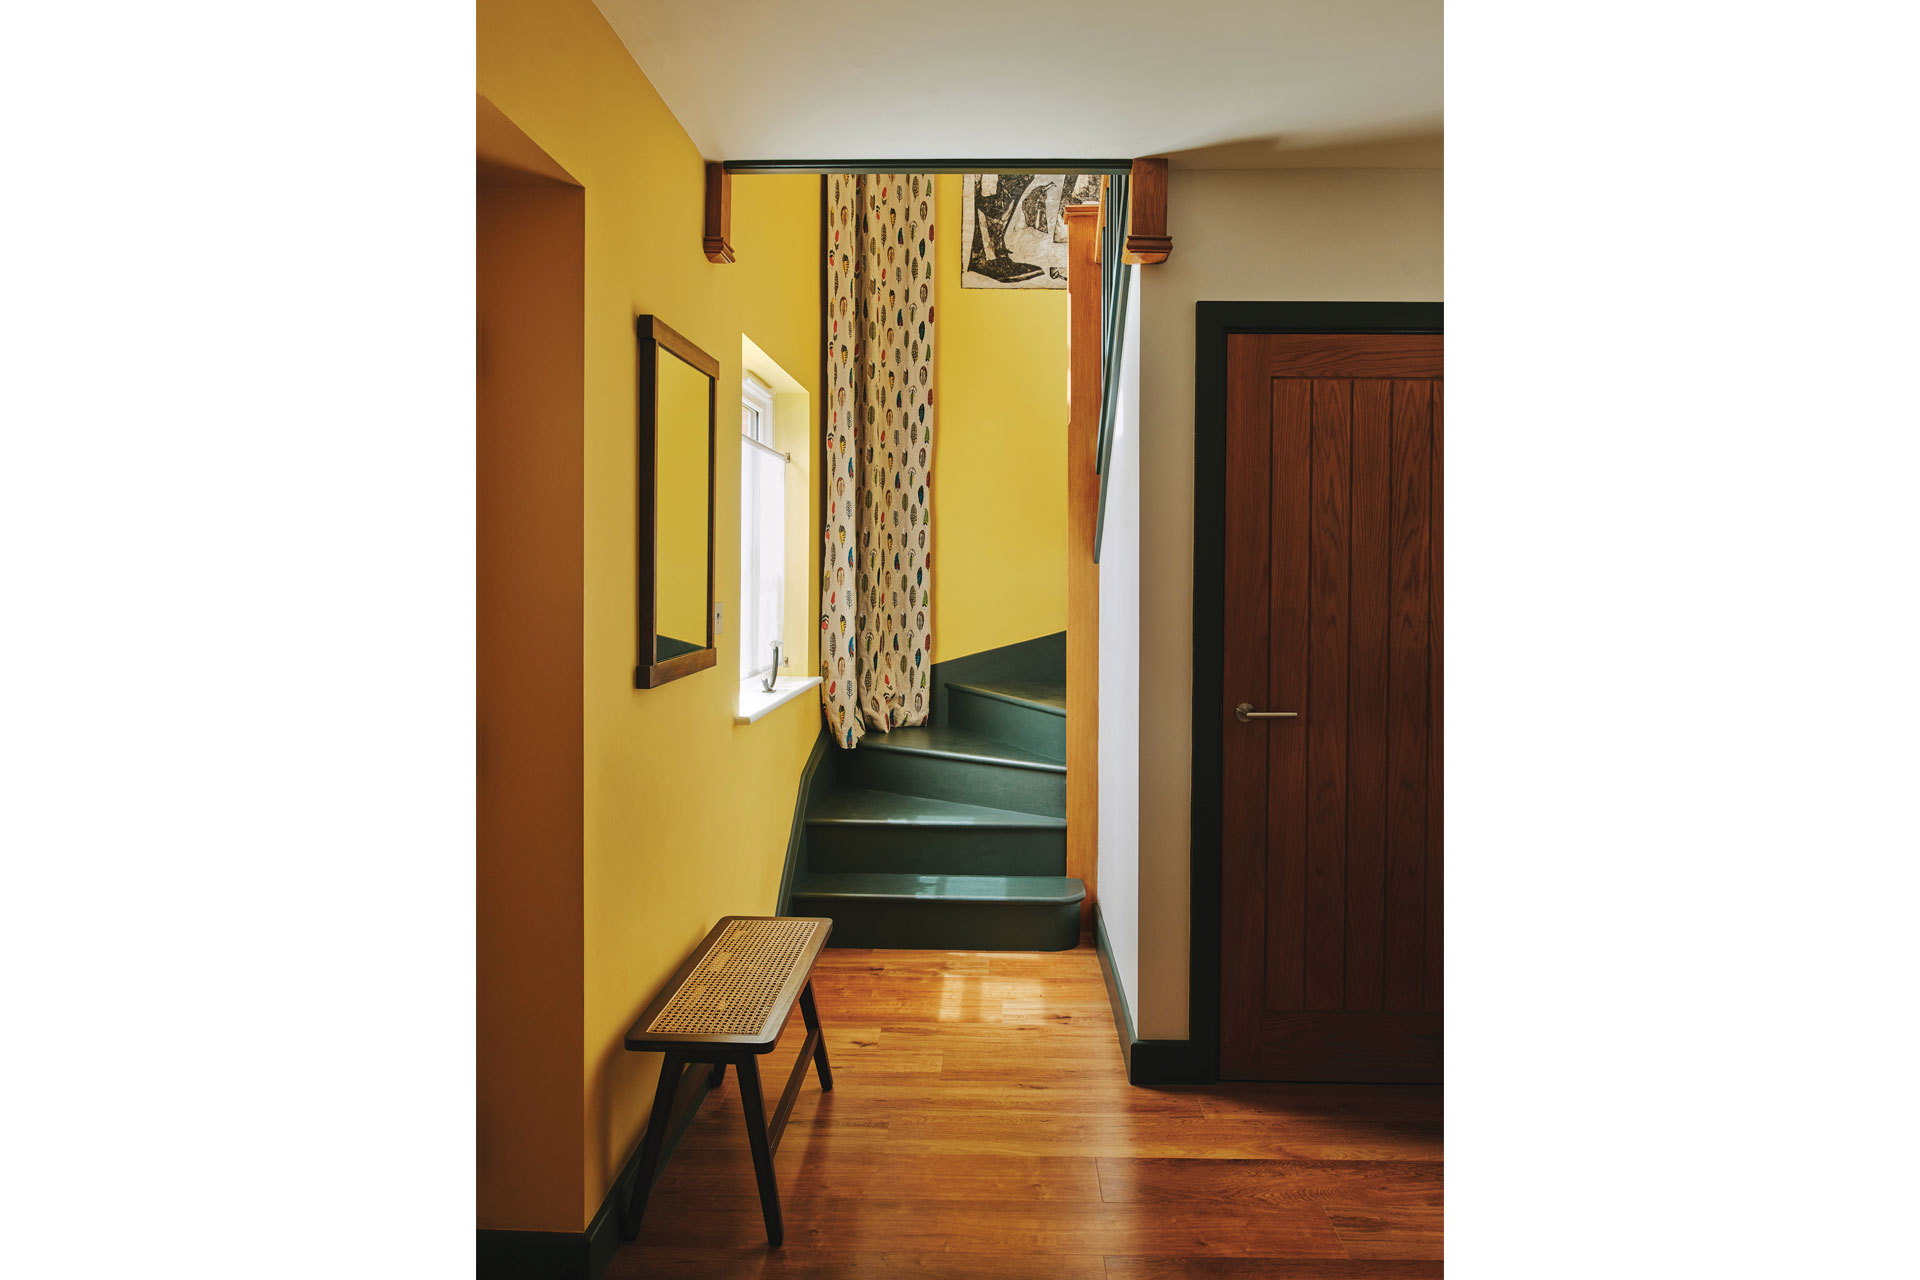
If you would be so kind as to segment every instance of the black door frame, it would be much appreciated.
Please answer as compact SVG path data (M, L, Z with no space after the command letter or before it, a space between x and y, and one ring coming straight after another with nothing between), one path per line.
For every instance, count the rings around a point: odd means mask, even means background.
M1195 1081L1219 1080L1221 891L1222 865L1222 750L1218 709L1223 703L1224 516L1227 347L1230 334L1276 333L1443 334L1442 302L1201 302L1196 303L1194 454L1194 559L1192 641L1193 701L1190 851L1189 1065Z

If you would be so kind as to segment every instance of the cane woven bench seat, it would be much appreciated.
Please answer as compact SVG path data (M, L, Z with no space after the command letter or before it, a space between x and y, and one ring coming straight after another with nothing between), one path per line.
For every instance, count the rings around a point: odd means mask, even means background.
M636 1174L622 1221L623 1236L632 1241L639 1233L685 1069L692 1063L710 1064L709 1084L719 1085L729 1062L735 1067L769 1242L778 1247L784 1234L772 1160L811 1062L817 1071L823 1091L832 1089L832 1077L810 982L811 973L833 927L830 918L734 917L721 919L637 1019L625 1038L626 1050L665 1054ZM770 1122L765 1114L757 1058L776 1046L797 1003L809 1033Z

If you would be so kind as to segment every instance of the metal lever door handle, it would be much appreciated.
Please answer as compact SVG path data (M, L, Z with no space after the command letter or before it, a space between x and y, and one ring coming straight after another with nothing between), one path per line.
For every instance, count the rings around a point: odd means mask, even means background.
M1234 707L1234 714L1240 722L1245 723L1257 719L1280 718L1297 718L1298 713L1293 711L1257 711L1253 709L1252 704L1244 702Z

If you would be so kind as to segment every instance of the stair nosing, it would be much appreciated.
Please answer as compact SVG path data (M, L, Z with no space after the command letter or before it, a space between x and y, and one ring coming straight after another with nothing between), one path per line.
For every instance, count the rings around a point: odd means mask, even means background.
M966 693L999 701L1007 704L1064 719L1067 714L1065 707L1055 707L1050 704L1007 694L983 685L959 681L948 683L949 696L953 690L960 690Z
M1023 759L890 742L886 740L889 735L871 733L861 739L855 750L875 750L1043 772L1065 774L1066 763L1046 759L1027 749L981 735L977 736L1006 750L1019 752L1035 759Z
M1033 819L1029 821L969 821L957 818L898 819L835 817L807 817L804 822L809 826L854 827L897 827L906 829L977 830L987 831L1006 830L1065 830L1066 819L1039 814L1022 814L1017 811L995 811L1009 814L1016 818Z
M821 799L855 792L865 795L892 796L906 801L932 804L968 812L934 813L892 818L853 817L828 814L816 816L810 805L804 820L808 826L928 828L963 830L1065 830L1067 820L1062 816L1032 813L867 787L842 787L826 792Z
M1085 900L1085 883L1073 877L1033 876L1011 877L975 877L958 875L937 877L947 879L1016 879L1060 881L1077 887L1077 894L1071 891L1048 897L1023 897L1013 898L970 892L932 896L907 892L889 892L865 890L845 890L815 887L816 877L810 876L793 885L791 899L820 899L919 902L970 902L993 903L1006 906L1057 906ZM884 876L896 873L823 873L828 877L836 875L867 875ZM926 878L912 873L898 873L900 879Z

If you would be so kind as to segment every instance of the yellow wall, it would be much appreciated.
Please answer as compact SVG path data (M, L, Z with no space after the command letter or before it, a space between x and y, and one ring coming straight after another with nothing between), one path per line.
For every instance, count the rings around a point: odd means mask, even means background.
M580 1103L577 1130L565 1137L573 1167L542 1168L530 1176L578 1191L572 1214L559 1214L480 1171L480 1227L580 1231L596 1210L643 1127L659 1059L622 1050L623 1032L719 915L772 911L782 868L795 784L821 724L817 703L798 698L750 727L733 725L738 666L739 457L737 448L716 448L716 591L725 616L716 667L654 690L635 692L635 315L655 313L721 363L721 389L740 386L743 331L807 385L817 405L819 180L811 177L739 177L733 187L734 266L709 265L701 251L703 160L589 0L479 0L478 91L583 185L585 206L584 405L581 451L581 721L582 823L579 902L582 972L579 988L552 992L555 1006L578 1010ZM481 1143L501 1118L481 1113ZM809 429L807 450L818 449L817 425ZM816 496L807 527L819 527Z
M1066 629L1066 453L1068 317L1066 290L986 290L961 288L961 177L943 174L936 179L938 264L936 347L937 427L930 506L933 538L933 661L943 661Z

